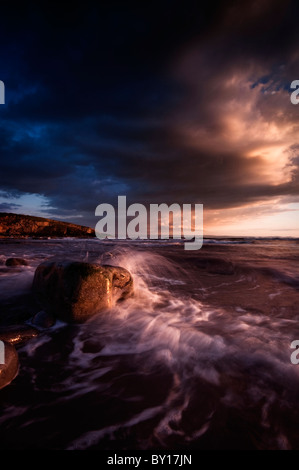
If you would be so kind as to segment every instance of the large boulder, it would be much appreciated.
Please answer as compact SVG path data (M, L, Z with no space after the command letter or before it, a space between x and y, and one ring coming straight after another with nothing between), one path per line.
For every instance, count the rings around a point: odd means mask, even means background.
M16 376L18 374L19 364L17 351L13 345L7 342L1 342L0 345L1 350L0 357L1 358L0 365L0 389L10 384L11 382ZM3 349L4 345L4 363L2 363Z
M41 264L37 267L34 278L32 287L37 299L44 310L58 318L68 322L83 322L95 314L114 305L118 301L122 300L132 294L133 290L133 281L130 273L124 268L105 265L104 266L94 263L90 263L67 261L49 261Z

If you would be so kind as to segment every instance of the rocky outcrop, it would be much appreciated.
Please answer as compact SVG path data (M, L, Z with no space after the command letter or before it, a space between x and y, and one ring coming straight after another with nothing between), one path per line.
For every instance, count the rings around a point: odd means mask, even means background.
M17 351L13 345L7 342L4 342L4 364L0 363L0 389L10 384L11 382L16 376L18 374L19 364Z
M57 221L50 219L25 215L6 213L0 213L0 237L80 237L94 237L95 233L93 229L88 227L64 222Z
M125 268L90 263L66 261L61 262L49 261L38 266L35 273L32 289L39 303L46 312L56 317L68 322L83 322L102 310L109 308L117 302L126 298L133 293L133 281L129 272Z

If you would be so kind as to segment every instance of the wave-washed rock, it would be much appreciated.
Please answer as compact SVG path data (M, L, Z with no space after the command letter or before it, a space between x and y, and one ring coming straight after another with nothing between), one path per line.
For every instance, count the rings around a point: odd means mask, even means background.
M113 306L117 302L126 298L133 293L133 280L131 275L125 268L105 265L104 266L94 263L90 263L67 261L49 261L43 263L37 267L34 278L32 288L37 300L45 311L64 321L80 323L85 321L97 313Z
M16 350L14 346L8 342L4 342L4 364L0 363L0 389L10 384L13 379L15 378L18 373L19 365L18 355Z

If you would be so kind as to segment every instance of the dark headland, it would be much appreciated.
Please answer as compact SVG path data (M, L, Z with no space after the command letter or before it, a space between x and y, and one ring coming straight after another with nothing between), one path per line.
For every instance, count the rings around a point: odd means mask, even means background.
M40 217L25 215L10 213L6 213L0 212L0 237L12 237L16 238L37 237L78 237L83 238L95 236L95 232L92 228L75 224Z

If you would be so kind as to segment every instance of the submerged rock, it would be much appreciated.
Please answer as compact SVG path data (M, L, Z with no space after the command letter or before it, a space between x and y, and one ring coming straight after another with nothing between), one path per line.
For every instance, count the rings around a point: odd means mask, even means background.
M0 363L0 389L10 384L13 379L15 378L18 373L19 365L18 355L16 350L14 346L7 342L4 342L4 364Z
M90 237L94 237L95 235L94 229L87 227L40 217L9 213L0 213L0 237L10 237L21 238L30 236L38 238L41 237L81 237L85 238Z
M94 263L90 263L66 261L62 262L48 261L38 266L35 273L32 288L35 295L38 301L46 312L56 317L68 322L83 322L95 314L114 305L117 301L122 300L132 294L133 290L133 281L130 273L125 268L105 265L104 266Z
M207 258L199 258L196 262L197 266L201 268L206 269L209 273L213 274L228 275L233 275L235 271L235 268L232 262L226 259L222 258L216 258L211 257Z
M19 344L24 343L29 340L37 336L39 332L34 328L24 325L14 325L10 326L0 327L0 340L5 341L11 344Z
M20 258L16 258L12 257L13 258L8 258L5 263L5 265L10 267L19 266L28 266L28 262L24 259Z

